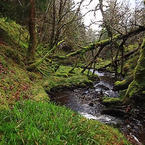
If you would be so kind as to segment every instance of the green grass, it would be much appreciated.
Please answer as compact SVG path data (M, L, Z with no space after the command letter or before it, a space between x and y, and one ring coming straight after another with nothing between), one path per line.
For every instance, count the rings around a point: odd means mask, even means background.
M25 101L17 103L11 110L0 110L0 145L18 145L22 144L29 145L35 145L33 144L39 145L43 144L48 145L61 145L65 144L70 145L94 145L92 144L99 145L125 145L129 144L124 137L120 134L118 130L108 126L92 120L88 120L75 113L68 109L64 107L57 106L53 104L49 103L38 102L32 101Z

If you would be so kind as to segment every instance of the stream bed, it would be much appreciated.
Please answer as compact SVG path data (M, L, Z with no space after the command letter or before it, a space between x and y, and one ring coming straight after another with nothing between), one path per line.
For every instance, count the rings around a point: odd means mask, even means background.
M71 90L72 89L62 89L58 91L51 94L51 101L52 101L60 105L64 105L69 108L77 112L83 116L89 119L92 119L100 121L106 124L112 125L120 129L131 142L136 145L141 145L145 144L145 133L144 128L145 122L143 121L144 119L139 120L134 117L133 119L132 117L128 118L116 117L105 114L101 114L102 110L106 108L100 101L103 96L114 97L119 97L119 93L117 91L113 91L113 84L115 80L115 75L114 73L106 72L95 71L95 72L98 76L100 80L95 82L94 81L94 85L91 89L89 86L85 88L79 88Z

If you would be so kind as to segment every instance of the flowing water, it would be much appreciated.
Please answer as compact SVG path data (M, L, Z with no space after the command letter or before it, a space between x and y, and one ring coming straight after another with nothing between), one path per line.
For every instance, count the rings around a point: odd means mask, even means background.
M113 84L115 80L115 74L108 72L103 72L95 71L95 73L99 76L100 82L96 81L93 88L79 88L71 90L66 89L62 89L56 92L53 92L52 95L51 100L55 102L60 105L64 105L73 110L77 112L83 116L89 119L92 119L100 121L104 123L114 125L118 127L119 125L119 127L130 140L133 143L138 145L142 145L142 143L145 143L144 141L145 137L144 136L144 132L143 125L138 120L134 119L131 123L129 119L128 123L124 118L119 117L121 118L114 117L109 115L101 114L102 110L106 107L100 103L102 96L115 97L119 97L119 96L118 92L114 91L113 90ZM141 130L143 130L143 131L140 132L140 135L137 133ZM136 126L136 127L133 126L137 125Z

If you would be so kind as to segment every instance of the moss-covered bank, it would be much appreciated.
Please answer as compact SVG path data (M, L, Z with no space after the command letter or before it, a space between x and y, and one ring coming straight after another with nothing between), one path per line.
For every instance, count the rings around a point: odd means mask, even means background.
M129 85L126 95L125 101L132 101L138 103L136 102L144 101L145 99L145 92L144 94L145 90L145 38L143 42L144 43L142 43L140 55L137 65L135 69L134 75L134 79L130 85Z
M69 87L73 86L78 85L84 86L85 84L92 83L88 78L86 75L82 75L80 69L75 69L72 74L68 72L72 69L72 67L64 66L59 66L58 70L56 72L55 68L56 64L58 67L58 64L54 63L50 60L50 63L49 61L45 61L39 66L35 72L30 72L26 70L25 61L27 51L28 43L28 38L29 38L27 30L13 21L5 18L0 18L0 32L2 31L4 33L0 33L0 77L1 82L0 87L0 101L1 107L8 107L8 105L13 104L17 101L21 99L31 99L39 101L42 100L49 100L49 96L47 95L46 91L50 91L52 88L63 87ZM38 57L38 54L35 56Z
M16 63L14 59L13 61L13 55L12 57L6 54L9 52L14 50L11 47L3 45L0 45L0 108L3 107L9 107L7 106L14 104L16 100L17 101L21 99L31 99L39 101L42 100L48 99L48 95L47 94L42 86L42 76L39 74L26 71L24 66L23 68L23 66ZM32 82L32 78L34 78L33 80Z

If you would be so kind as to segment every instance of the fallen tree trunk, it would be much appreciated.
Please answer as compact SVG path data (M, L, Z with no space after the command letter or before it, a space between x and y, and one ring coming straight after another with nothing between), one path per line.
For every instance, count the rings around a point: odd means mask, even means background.
M145 27L141 26L143 27L140 26L140 27L127 33L128 34L121 35L117 35L110 39L103 40L95 43L90 44L90 45L76 51L68 54L65 56L58 56L57 58L61 59L65 59L69 57L78 55L79 54L83 54L87 52L95 49L99 47L100 47L96 55L99 56L99 55L105 46L109 45L112 41L122 40L123 39L127 39L132 36L136 35L144 31L145 31Z
M57 44L58 45L53 46L53 48L47 52L45 56L34 63L33 63L30 65L25 68L30 71L35 69L37 67L50 55L57 47L58 46L65 41L63 40L61 41Z

